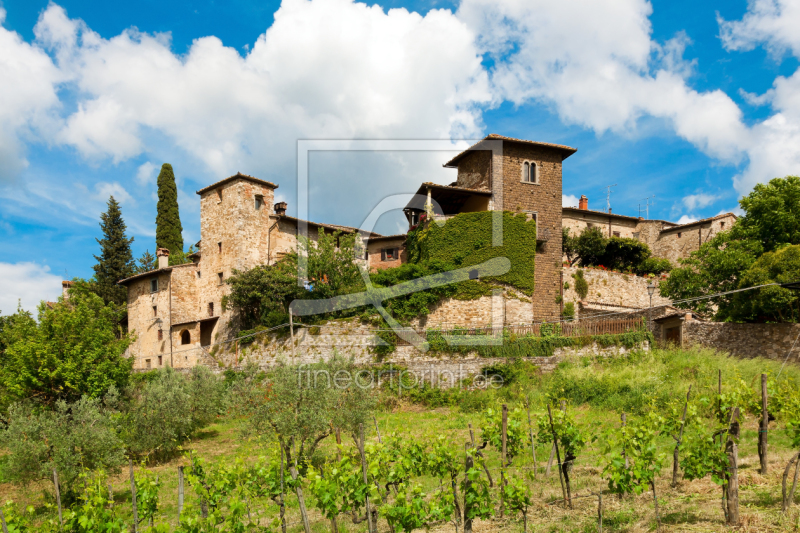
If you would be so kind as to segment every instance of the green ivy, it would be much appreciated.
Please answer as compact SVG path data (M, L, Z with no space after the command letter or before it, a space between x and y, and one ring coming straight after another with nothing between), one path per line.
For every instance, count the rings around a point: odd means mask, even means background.
M505 257L511 261L510 272L492 279L514 286L530 296L534 288L534 265L536 245L536 223L532 220L528 221L525 214L502 213L502 246L493 246L493 211L457 214L442 225L436 222L430 223L427 228L419 227L409 233L406 242L410 262L418 263L435 260L451 263L457 268L473 266L494 258Z

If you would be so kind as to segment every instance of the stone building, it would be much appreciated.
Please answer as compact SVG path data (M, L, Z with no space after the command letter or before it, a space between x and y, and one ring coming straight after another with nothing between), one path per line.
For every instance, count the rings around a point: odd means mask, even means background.
M232 313L221 306L229 288L225 281L234 271L273 264L297 247L298 235L305 233L314 241L320 232L358 233L366 247L363 260L372 271L396 266L408 261L405 245L406 235L385 236L345 226L304 221L287 215L285 202L274 203L276 184L239 173L197 191L200 198L201 237L191 263L169 266L168 250L157 250L158 268L118 282L128 287L128 327L137 337L129 352L136 358L135 368L142 369L164 366L191 367L210 355L202 348L230 338ZM589 210L585 196L578 208L562 208L562 163L577 149L557 144L529 141L491 134L443 165L456 170L456 180L447 186L424 182L404 210L410 227L419 223L423 212L442 222L459 213L501 210L526 214L537 222L537 241L534 294L529 300L507 287L499 302L487 297L471 303L444 301L418 325L457 323L460 316L471 325L528 323L560 319L565 294L562 264L562 225L577 233L588 227L599 226L611 236L632 237L647 243L655 255L675 261L686 256L718 232L731 227L736 217L730 213L684 225ZM618 297L598 291L594 299L604 306L619 306Z
M688 257L693 252L720 232L730 229L738 217L732 213L727 213L685 224L679 224L662 220L654 220L621 215L609 212L588 209L588 198L584 195L580 198L578 207L564 207L562 211L562 225L569 229L572 235L578 235L587 228L600 228L607 237L633 238L641 241L648 245L654 257L669 259L677 267L679 259Z
M167 249L157 250L158 269L119 281L128 288L128 327L137 337L129 352L136 358L135 369L146 369L169 365L175 367L194 366L202 353L195 349L226 338L231 312L222 308L222 299L230 290L224 281L235 270L246 270L258 265L271 265L297 246L297 236L305 229L310 240L316 240L320 231L354 233L360 230L351 227L303 221L286 215L286 203L274 203L274 192L279 185L238 173L198 191L200 198L201 238L191 263L169 266ZM363 237L378 236L372 233Z

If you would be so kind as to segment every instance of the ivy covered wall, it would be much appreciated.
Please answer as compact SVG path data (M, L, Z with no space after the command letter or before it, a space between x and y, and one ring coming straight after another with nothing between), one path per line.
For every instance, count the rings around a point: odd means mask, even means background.
M421 225L408 234L407 247L410 261L417 263L435 260L449 263L458 268L476 265L493 258L506 257L511 261L511 267L508 273L491 279L511 285L528 295L533 294L536 245L536 223L532 220L528 221L526 215L502 212L502 246L493 246L493 211L485 211L459 214L451 218L444 224L431 221L426 229Z

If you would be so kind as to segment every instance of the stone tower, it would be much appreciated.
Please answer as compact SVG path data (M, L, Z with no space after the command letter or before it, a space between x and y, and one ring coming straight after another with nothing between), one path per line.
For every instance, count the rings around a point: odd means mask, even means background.
M522 140L491 134L468 150L460 154L444 165L458 170L457 187L492 191L491 209L526 213L537 222L537 247L533 304L534 321L560 319L561 305L557 300L561 293L562 233L562 161L578 150L567 146Z

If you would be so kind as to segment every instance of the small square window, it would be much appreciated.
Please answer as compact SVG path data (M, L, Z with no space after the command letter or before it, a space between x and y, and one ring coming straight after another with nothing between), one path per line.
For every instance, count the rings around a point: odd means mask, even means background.
M677 237L679 240L682 236L682 232L678 232Z
M382 261L392 261L397 259L397 248L386 248L382 250Z
M146 368L151 368L151 361L150 359L146 359L145 364L146 362Z
M633 238L635 239L639 239L640 235L640 233L638 232L634 232L632 235Z
M620 237L620 232L616 231L614 233L613 231L613 236L616 237Z
M158 339L159 341L163 340L163 330L158 329Z
M150 280L150 288L151 292L157 292L158 290L158 279L156 278Z
M725 221L721 221L720 224L720 228L723 229L724 229L725 225Z
M153 306L152 308L153 312L153 316L156 317L157 317L157 306Z

